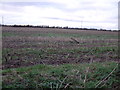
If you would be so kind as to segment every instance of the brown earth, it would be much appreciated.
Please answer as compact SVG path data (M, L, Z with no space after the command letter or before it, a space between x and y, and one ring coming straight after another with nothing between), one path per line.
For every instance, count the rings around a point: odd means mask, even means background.
M68 52L63 50L69 49L67 50L76 49L83 47L92 49L96 47L117 47L118 45L118 39L113 37L118 36L118 32L102 31L98 31L78 30L58 29L43 28L39 28L15 27L3 27L3 31L2 29L3 34L11 33L15 35L9 36L3 36L2 39L2 52L3 50L2 57L3 63L2 68L4 69L9 68L13 68L29 66L39 64L44 64L55 65L64 64L71 63L69 64L80 63L84 63L92 61L94 62L113 61L119 61L117 54L114 50L99 54L98 56L89 54L89 51L85 52L86 51L82 51ZM51 36L53 37L45 36L30 36L33 34L39 34L37 33L47 34L45 33L64 34L77 34L85 36L92 36L97 35L97 37L95 38L85 38L70 36L64 37L66 36ZM101 35L111 35L111 37L107 37L106 39L100 39L102 38ZM78 41L80 43L77 43L71 39L71 37ZM29 48L33 50L33 51L28 51L24 48ZM41 52L34 51L35 50L37 50ZM50 50L47 49L51 48L50 49Z

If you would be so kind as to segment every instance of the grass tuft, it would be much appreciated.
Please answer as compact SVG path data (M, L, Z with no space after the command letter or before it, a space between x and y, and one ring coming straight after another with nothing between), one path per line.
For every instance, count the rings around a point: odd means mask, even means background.
M118 64L114 62L105 62L101 63L93 62L95 63L75 64L66 64L57 66L47 65L37 65L24 68L9 69L5 70L2 71L3 75L3 88L58 88L56 89L61 88L104 88L108 87L111 88L115 88L119 87L119 83L120 83L116 77L118 70Z

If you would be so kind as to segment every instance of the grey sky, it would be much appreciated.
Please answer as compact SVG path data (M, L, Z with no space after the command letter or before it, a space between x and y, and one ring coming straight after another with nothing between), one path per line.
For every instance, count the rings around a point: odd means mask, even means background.
M99 28L108 29L117 29L118 27L118 1L120 0L37 0L37 2L29 0L28 2L16 0L16 1L13 0L10 2L3 0L1 1L0 2L0 14L1 18L3 15L4 19L4 23L7 24L22 24L39 25L43 25L58 26L62 26L77 27L81 27L81 25L85 28L96 28L101 29Z

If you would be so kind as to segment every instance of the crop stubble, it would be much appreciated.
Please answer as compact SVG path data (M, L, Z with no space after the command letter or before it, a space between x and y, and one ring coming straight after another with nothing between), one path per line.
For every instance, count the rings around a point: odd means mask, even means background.
M2 46L3 52L2 57L3 63L2 67L3 69L10 68L15 68L20 67L33 65L40 64L49 64L56 65L70 63L74 64L75 63L83 63L88 62L91 60L100 62L105 61L119 61L118 58L117 54L118 40L118 32L106 31L102 31L82 30L74 30L62 29L42 28L36 28L18 27L3 27L2 34L3 32L2 40L3 44ZM76 43L70 38L73 38L79 42L80 43ZM92 52L90 51L91 49L92 51Z

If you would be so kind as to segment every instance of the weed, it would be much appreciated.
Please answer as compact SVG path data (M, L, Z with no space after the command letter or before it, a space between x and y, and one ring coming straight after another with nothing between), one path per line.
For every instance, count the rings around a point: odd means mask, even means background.
M103 62L105 63L100 63L82 64L78 64L74 65L68 64L57 66L40 65L24 68L13 69L3 70L4 77L3 80L3 87L12 87L21 88L19 87L26 88L34 88L32 87L37 88L35 87L44 88L63 88L67 87L72 88L80 87L93 88L98 87L96 88L110 87L110 88L114 86L112 85L117 85L118 81L116 78L116 71L117 63L113 62ZM11 78L9 77L13 78L10 80L7 78ZM11 75L10 73L15 73ZM9 84L8 85L8 80L9 80ZM14 76L15 74L15 78ZM16 72L13 72L14 71Z

